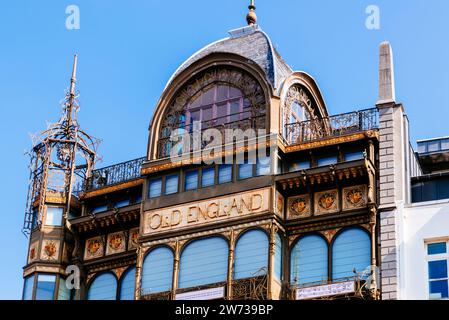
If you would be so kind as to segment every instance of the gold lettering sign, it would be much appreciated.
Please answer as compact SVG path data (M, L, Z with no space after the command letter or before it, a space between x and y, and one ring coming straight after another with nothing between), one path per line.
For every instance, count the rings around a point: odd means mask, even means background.
M144 213L144 234L175 230L222 221L236 219L243 216L265 213L269 211L270 188L264 189L212 199L185 205L149 211Z

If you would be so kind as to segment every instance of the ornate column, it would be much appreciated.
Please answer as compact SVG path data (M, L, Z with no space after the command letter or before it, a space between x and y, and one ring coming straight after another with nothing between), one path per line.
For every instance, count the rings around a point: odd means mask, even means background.
M175 301L176 296L176 292L178 287L179 271L180 255L180 244L177 240L174 244L174 261L173 268L172 287L172 295L171 299Z
M272 282L274 278L274 263L275 245L276 233L278 229L276 225L273 222L270 227L269 242L269 250L268 265L267 286L267 299L270 300L272 299Z
M229 234L229 243L228 264L227 285L227 292L226 296L227 300L232 300L232 284L233 278L234 264L235 254L234 256L235 248L235 234L234 230L231 230Z
M136 253L137 257L136 258L136 273L135 286L134 299L136 300L140 300L141 298L141 270L143 261L143 257L146 251L142 246L143 245L139 244L138 245Z

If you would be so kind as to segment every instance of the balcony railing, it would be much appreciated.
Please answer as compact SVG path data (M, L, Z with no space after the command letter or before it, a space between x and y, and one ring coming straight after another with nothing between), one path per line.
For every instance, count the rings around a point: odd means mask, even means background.
M85 190L88 191L105 187L135 179L139 178L141 174L141 169L143 162L147 159L144 157L117 164L107 167L99 169L93 171L91 176L86 180Z
M284 137L289 145L311 142L316 140L341 136L354 133L361 132L378 128L378 112L377 108L367 109L328 117L321 119L317 119L285 125Z

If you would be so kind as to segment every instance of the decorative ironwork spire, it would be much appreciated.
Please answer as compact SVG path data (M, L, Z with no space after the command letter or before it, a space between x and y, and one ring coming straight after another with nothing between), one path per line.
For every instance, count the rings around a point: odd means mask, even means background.
M67 118L70 125L72 118L72 112L74 107L75 99L75 89L76 81L77 61L77 54L74 55L74 60L72 72L70 88L67 104Z
M251 3L248 8L249 8L249 12L246 17L247 22L249 26L252 26L256 24L257 22L257 16L255 12L256 9L255 5L254 0L251 0Z

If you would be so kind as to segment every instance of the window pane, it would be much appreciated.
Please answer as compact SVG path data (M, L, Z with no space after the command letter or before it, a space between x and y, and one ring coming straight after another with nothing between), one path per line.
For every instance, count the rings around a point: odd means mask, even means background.
M352 161L364 159L363 152L361 151L357 151L359 152L355 152L347 153L345 155L345 161Z
M332 252L332 267L333 265L332 276L333 280L357 276L353 271L354 269L359 274L371 265L371 243L369 235L365 232L359 229L354 228L352 229L348 229L339 234L333 243Z
M90 286L87 297L88 300L116 300L117 294L117 282L116 278L112 273L108 272L109 273L104 273L96 277Z
M149 184L149 198L153 198L161 196L162 180L160 177L159 179L151 180Z
M120 294L120 300L134 300L135 282L135 271L136 271L135 267L130 267L122 277L121 281Z
M71 293L69 289L67 288L65 279L61 278L60 279L59 283L58 298L56 299L61 300L70 300L70 295Z
M440 243L436 243L428 244L427 249L429 255L440 254L446 253L446 242L442 242Z
M214 102L215 98L215 93L216 87L214 87L210 89L203 94L201 103L202 103L203 106L206 105L212 104Z
M34 282L34 275L30 275L32 276L29 276L25 279L23 291L23 300L31 300L32 298Z
M432 261L428 262L429 274L429 279L440 279L447 278L447 260L441 260L437 261Z
M173 261L173 252L169 249L165 247L160 247L151 251L144 259L142 269L142 278L141 289L143 294L148 294L169 291L172 287Z
M435 299L448 298L448 281L446 280L441 280L439 281L430 281L429 285L430 297L431 299Z
M185 179L185 190L193 190L198 188L198 171L196 170L194 171L192 171L186 172Z
M289 172L292 172L301 170L305 170L310 168L310 161L300 161L298 162L297 162L290 164Z
M227 183L232 181L232 165L221 165L219 166L218 179L219 180L218 183L220 184Z
M442 140L441 143L441 150L448 150L449 148L449 139L444 139L446 140Z
M39 276L38 274L38 280L36 292L36 300L53 300L55 287L56 276L52 275L44 275L40 274Z
M256 172L257 176L268 175L270 175L271 171L271 165L270 167L271 158L267 157L263 159L257 159L257 163Z
M166 177L165 194L173 194L178 192L178 175L171 175L173 176L168 176Z
M211 168L203 169L202 172L202 187L206 187L214 185L215 179L215 168L213 167Z
M229 87L225 86L219 86L218 88L217 97L217 101L222 101L227 99L228 97L228 95Z
M275 244L274 265L274 275L277 280L282 281L282 276L283 256L283 245L281 237L278 233L276 233L275 240Z
M326 282L328 279L328 246L325 240L321 237L317 235L309 235L300 239L291 251L291 283L301 285L313 283Z
M209 108L203 109L202 118L202 129L208 128L209 126L209 122L213 117L213 112L211 107Z
M249 178L253 176L253 171L252 173L253 167L253 165L251 164L240 164L238 167L238 175L239 179L245 179Z
M222 104L218 104L217 107L217 124L224 124L228 122L228 104L226 103Z
M440 142L438 141L430 141L432 142L428 142L428 152L430 152L439 151L440 149Z
M94 214L101 212L107 211L108 208L107 205L100 205L102 206L97 206L93 207L92 211L90 212Z
M418 153L423 153L427 152L427 148L426 150L427 144L424 142L420 142L422 143L418 143Z
M268 263L268 239L267 234L259 230L252 230L247 232L239 238L235 248L235 256L234 279L243 279L263 275L267 273Z
M46 216L45 225L52 226L61 226L62 224L63 208L61 207L47 207L47 211Z
M114 203L114 207L117 208L119 208L127 206L130 204L130 200L128 199L120 201Z
M240 110L240 105L239 101L234 101L230 103L230 122L235 122L239 120L240 118L240 114L239 116Z
M319 158L317 161L317 165L318 167L325 166L333 164L336 164L338 162L337 157L338 156L330 156L332 157L327 157Z
M230 87L230 93L229 97L232 98L240 97L243 96L242 92L238 89L234 87Z

